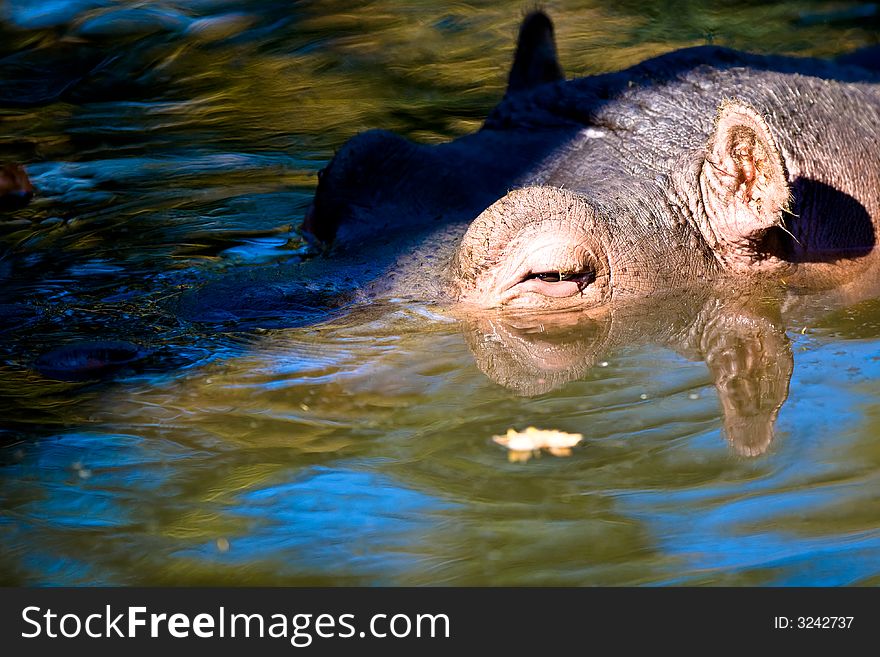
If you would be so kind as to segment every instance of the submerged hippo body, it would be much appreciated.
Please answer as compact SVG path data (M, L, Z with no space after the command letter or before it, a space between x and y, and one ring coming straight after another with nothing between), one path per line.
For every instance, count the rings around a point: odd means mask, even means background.
M384 131L370 131L347 142L323 172L304 229L333 247L338 258L361 258L373 277L364 294L448 299L470 308L511 308L532 311L597 308L615 301L704 282L775 277L803 287L831 287L853 280L872 266L880 211L880 73L863 60L858 67L819 60L749 55L715 47L692 48L661 56L619 73L565 81L557 64L550 21L540 12L525 18L507 93L478 132L439 146L418 145ZM404 242L401 256L382 258L383 246L392 238Z

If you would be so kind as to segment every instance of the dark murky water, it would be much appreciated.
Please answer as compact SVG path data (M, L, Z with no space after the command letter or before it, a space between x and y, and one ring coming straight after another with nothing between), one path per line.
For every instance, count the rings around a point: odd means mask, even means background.
M193 321L177 301L207 278L246 275L300 260L306 249L293 229L301 220L322 166L345 139L368 127L390 128L420 141L442 141L474 130L502 92L520 13L497 1L439 6L432 2L286 2L227 0L140 3L109 0L8 0L0 5L0 159L24 161L42 195L29 207L0 220L0 581L9 584L848 584L880 584L880 303L765 290L748 299L687 298L670 317L653 307L574 327L527 326L490 318L463 324L426 305L391 302L319 322L307 306L296 316L266 310L231 322L222 305ZM852 3L681 3L673 13L662 3L549 2L568 75L617 69L670 49L709 41L755 51L834 55L877 41L877 10ZM61 382L41 365L42 354L95 338L136 343L138 352L114 351L119 367L111 381ZM510 453L491 437L529 426L583 434L569 455Z

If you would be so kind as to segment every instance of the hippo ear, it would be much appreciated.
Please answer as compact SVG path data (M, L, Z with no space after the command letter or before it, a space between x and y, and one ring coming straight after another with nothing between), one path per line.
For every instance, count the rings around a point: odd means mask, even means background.
M516 52L513 65L509 75L507 93L516 93L542 84L564 79L563 71L557 59L553 25L550 19L543 12L535 11L526 16L520 28Z
M782 214L789 204L789 190L783 160L766 122L751 106L738 101L725 101L720 107L700 175L701 192L712 231L723 247L737 251L753 248L770 227L783 225Z

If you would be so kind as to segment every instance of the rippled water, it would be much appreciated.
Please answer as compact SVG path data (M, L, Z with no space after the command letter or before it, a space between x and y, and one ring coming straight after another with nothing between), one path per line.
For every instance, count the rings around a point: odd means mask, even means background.
M345 139L372 126L392 129L418 141L439 142L475 130L502 93L520 13L507 3L351 2L27 0L0 3L0 159L24 162L41 196L29 207L0 218L0 580L7 584L831 584L880 584L880 302L771 289L733 300L692 294L670 314L662 303L567 327L528 326L493 316L461 321L430 305L394 301L326 316L307 304L292 314L254 304L252 314L230 315L224 305L187 314L187 295L206 280L237 281L295 265L308 251L296 232L316 183L316 173ZM709 41L755 51L834 55L877 41L877 10L852 3L683 3L672 13L664 3L551 2L563 65L570 76L618 69L660 52ZM41 365L41 357L65 345L97 338L137 344L131 366L102 381L57 381ZM583 434L570 454L511 454L492 437L529 426Z

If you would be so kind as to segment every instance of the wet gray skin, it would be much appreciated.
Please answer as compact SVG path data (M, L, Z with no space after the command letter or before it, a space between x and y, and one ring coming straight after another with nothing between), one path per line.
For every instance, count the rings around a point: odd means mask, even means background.
M565 81L555 57L552 24L541 12L525 19L507 93L478 132L439 146L418 145L381 130L364 133L345 144L323 172L304 228L323 242L359 297L395 296L455 302L460 308L546 311L591 309L697 284L736 290L746 281L771 279L810 289L827 288L857 281L872 265L880 207L880 142L880 79L870 52L854 59L860 66L820 60L756 56L709 46L667 54L619 73Z

